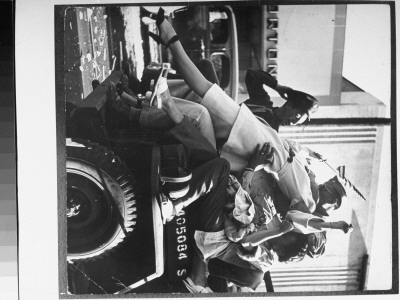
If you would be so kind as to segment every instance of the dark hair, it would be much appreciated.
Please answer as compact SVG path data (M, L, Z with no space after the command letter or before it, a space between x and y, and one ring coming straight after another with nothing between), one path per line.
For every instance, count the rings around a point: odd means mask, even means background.
M288 96L287 103L291 105L294 109L298 109L304 113L302 114L309 114L316 111L318 108L318 100L314 97L313 96L303 92L295 90L291 90L288 94Z
M283 239L281 238L290 239L291 243L284 246L286 247L281 247L279 253L277 253L280 262L284 262L289 263L302 261L305 257L308 246L308 239L307 235L292 231L290 231L285 234L279 237L270 240L272 243L278 239Z

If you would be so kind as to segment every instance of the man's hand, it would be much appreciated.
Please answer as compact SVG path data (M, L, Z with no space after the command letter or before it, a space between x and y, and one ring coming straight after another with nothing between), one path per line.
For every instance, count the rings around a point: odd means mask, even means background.
M288 100L289 96L289 93L293 90L290 87L284 86L277 84L276 88L275 89L283 99Z
M342 229L344 233L348 233L352 232L354 228L353 228L352 224L348 224L347 222L343 221L338 221L339 225L340 223L341 229Z
M248 164L248 168L253 169L251 170L257 171L263 168L268 164L272 164L274 159L273 155L274 149L269 143L265 143L260 150L260 144L257 144L257 146L254 153L250 159L249 163Z

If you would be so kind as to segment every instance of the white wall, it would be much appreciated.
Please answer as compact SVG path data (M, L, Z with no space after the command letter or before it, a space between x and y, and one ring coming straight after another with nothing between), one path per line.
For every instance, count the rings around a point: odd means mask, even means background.
M375 96L387 106L386 117L390 117L390 82L391 76L390 72L391 64L390 53L391 49L390 38L390 13L388 5L348 5L347 12L345 47L344 57L343 76L364 90ZM366 283L367 290L391 288L391 261L392 253L391 228L392 224L390 190L391 179L390 172L391 167L390 142L390 130L386 129L384 135L380 165L379 181L377 193L377 200L374 215L370 216L368 222L374 224L372 235L372 243L370 251L370 259Z
M388 5L348 5L347 9L346 30L344 58L343 72L343 76L367 92L373 95L389 107L386 111L387 118L390 116L390 52L391 48L390 43L390 13Z
M309 93L316 96L321 95L329 95L331 87L332 58L334 38L334 33L335 5L280 5L279 8L278 51L278 80L284 84Z
M373 224L372 232L369 233L372 239L371 247L369 255L370 255L366 280L366 290L384 290L392 288L392 283L391 279L392 273L392 223L398 220L392 220L391 213L391 185L396 183L391 183L391 165L390 128L386 127L383 133L382 149L380 162L379 175L379 182L377 190L377 198L374 209L374 214L368 216L368 222Z

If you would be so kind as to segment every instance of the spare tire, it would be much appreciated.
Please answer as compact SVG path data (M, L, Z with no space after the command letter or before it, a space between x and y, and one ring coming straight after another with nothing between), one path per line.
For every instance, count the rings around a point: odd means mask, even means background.
M67 190L67 259L71 261L98 257L109 252L124 240L129 232L133 231L137 218L135 180L124 163L112 152L105 147L88 141L67 139L67 156L66 160Z

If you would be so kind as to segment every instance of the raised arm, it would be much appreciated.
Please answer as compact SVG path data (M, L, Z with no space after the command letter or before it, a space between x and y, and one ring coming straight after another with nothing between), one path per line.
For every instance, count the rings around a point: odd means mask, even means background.
M316 219L313 219L309 221L309 226L321 231L326 230L341 230L345 233L348 233L353 231L353 226L344 221L340 221L328 222Z
M278 237L290 231L294 228L293 224L287 220L284 220L279 227L268 230L261 230L250 234L244 237L241 241L242 246L246 249L249 250L266 241L273 238ZM276 214L274 217L278 217Z
M273 89L276 89L278 83L276 79L268 73L264 71L258 70L254 70L248 69L250 70L247 70L245 81L247 88L251 87L252 88L250 89L255 91L260 88L263 89L262 86L264 84Z
M264 90L263 83L275 90L277 82L271 75L265 72L248 69L246 75L245 82L250 99L252 103L265 105L266 107L273 108L273 103L270 99L269 94Z
M280 85L276 79L271 75L267 72L260 70L251 70L251 69L247 71L245 81L246 85L249 95L250 99L257 100L255 99L262 98L264 101L267 100L267 106L272 108L272 102L268 93L264 90L263 85L265 85L273 89L279 93L281 97L287 100L288 98L288 92L292 90L292 89L286 86Z

